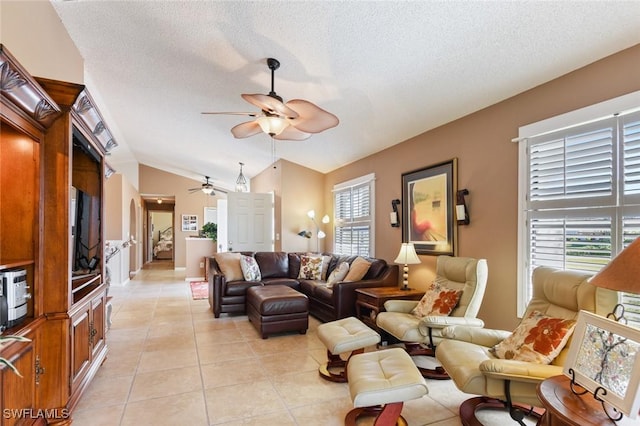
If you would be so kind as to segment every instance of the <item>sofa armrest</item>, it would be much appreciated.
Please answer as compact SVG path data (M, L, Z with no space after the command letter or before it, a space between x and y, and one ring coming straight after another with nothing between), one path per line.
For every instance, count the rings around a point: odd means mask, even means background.
M351 316L355 316L356 289L361 288L379 287L398 286L398 265L388 265L384 272L378 278L349 282L341 282L334 284L332 297L337 319L339 319Z
M442 329L442 337L453 340L463 341L480 345L486 347L492 347L500 342L509 336L511 332L503 330L497 330L473 327L461 326L449 326Z
M209 283L209 303L214 313L214 318L219 318L221 311L221 301L226 289L226 279L219 268L217 263L213 257L209 257L209 275L208 279Z
M479 367L480 371L487 376L497 379L504 380L510 380L517 379L520 381L539 382L550 377L562 374L563 367L555 365L547 365L521 361L498 359L490 359L482 362Z

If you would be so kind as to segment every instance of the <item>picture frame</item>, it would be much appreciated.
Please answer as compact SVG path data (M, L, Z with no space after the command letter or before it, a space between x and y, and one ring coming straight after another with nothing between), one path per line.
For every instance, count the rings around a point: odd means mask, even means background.
M631 419L637 418L640 407L640 330L612 320L584 311L580 311L574 331L566 362L562 372L576 383Z
M403 242L413 243L418 254L437 255L455 255L457 251L457 230L454 219L455 198L457 189L457 157L453 159L417 170L402 174L402 228Z
M193 231L198 231L198 220L197 215L193 215L183 214L182 217L182 225L181 230L186 232Z

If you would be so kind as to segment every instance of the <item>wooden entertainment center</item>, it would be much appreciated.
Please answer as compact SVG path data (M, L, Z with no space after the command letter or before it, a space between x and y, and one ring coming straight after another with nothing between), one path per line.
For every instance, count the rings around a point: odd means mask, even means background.
M0 409L2 425L27 424L71 424L72 411L107 355L105 320L107 285L104 281L104 205L105 155L115 143L91 97L83 85L32 77L4 47L0 45L0 242L0 272L26 269L29 297L26 317L1 334L25 336L30 342L2 342L0 356L10 361L21 372L22 378L3 364L0 369Z

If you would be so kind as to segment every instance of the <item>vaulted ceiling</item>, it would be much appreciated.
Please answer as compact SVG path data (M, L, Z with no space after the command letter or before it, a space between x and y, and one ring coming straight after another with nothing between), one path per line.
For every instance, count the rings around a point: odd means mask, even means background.
M540 84L640 42L640 1L170 1L51 1L85 61L86 82L99 96L101 106L113 120L108 124L120 145L109 160L115 168L133 156L138 162L197 179L208 174L218 186L233 188L242 161L245 175L251 177L270 165L275 156L325 173ZM285 101L296 98L309 100L340 118L340 125L301 141L276 141L274 154L270 137L263 133L244 139L235 139L229 130L250 117L200 114L204 111L258 111L239 96L244 93L269 93L271 80L266 58L276 57L282 64L275 74L275 90Z

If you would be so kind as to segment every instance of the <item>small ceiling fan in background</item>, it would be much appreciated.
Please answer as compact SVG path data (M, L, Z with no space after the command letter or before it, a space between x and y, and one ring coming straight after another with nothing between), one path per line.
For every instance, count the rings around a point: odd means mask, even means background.
M205 176L205 183L204 183L199 187L192 188L188 189L189 194L190 193L194 193L200 191L208 195L215 195L214 186L209 182L210 177L209 176Z
M339 121L337 117L329 112L306 100L294 99L284 103L282 98L274 91L274 71L280 67L280 62L273 58L267 58L267 64L271 72L271 90L268 95L258 94L241 94L242 99L261 109L260 113L244 112L205 112L201 114L236 115L244 115L257 118L252 121L242 123L232 127L231 132L235 138L246 138L262 132L269 134L272 138L280 140L304 140L315 134L339 125Z

